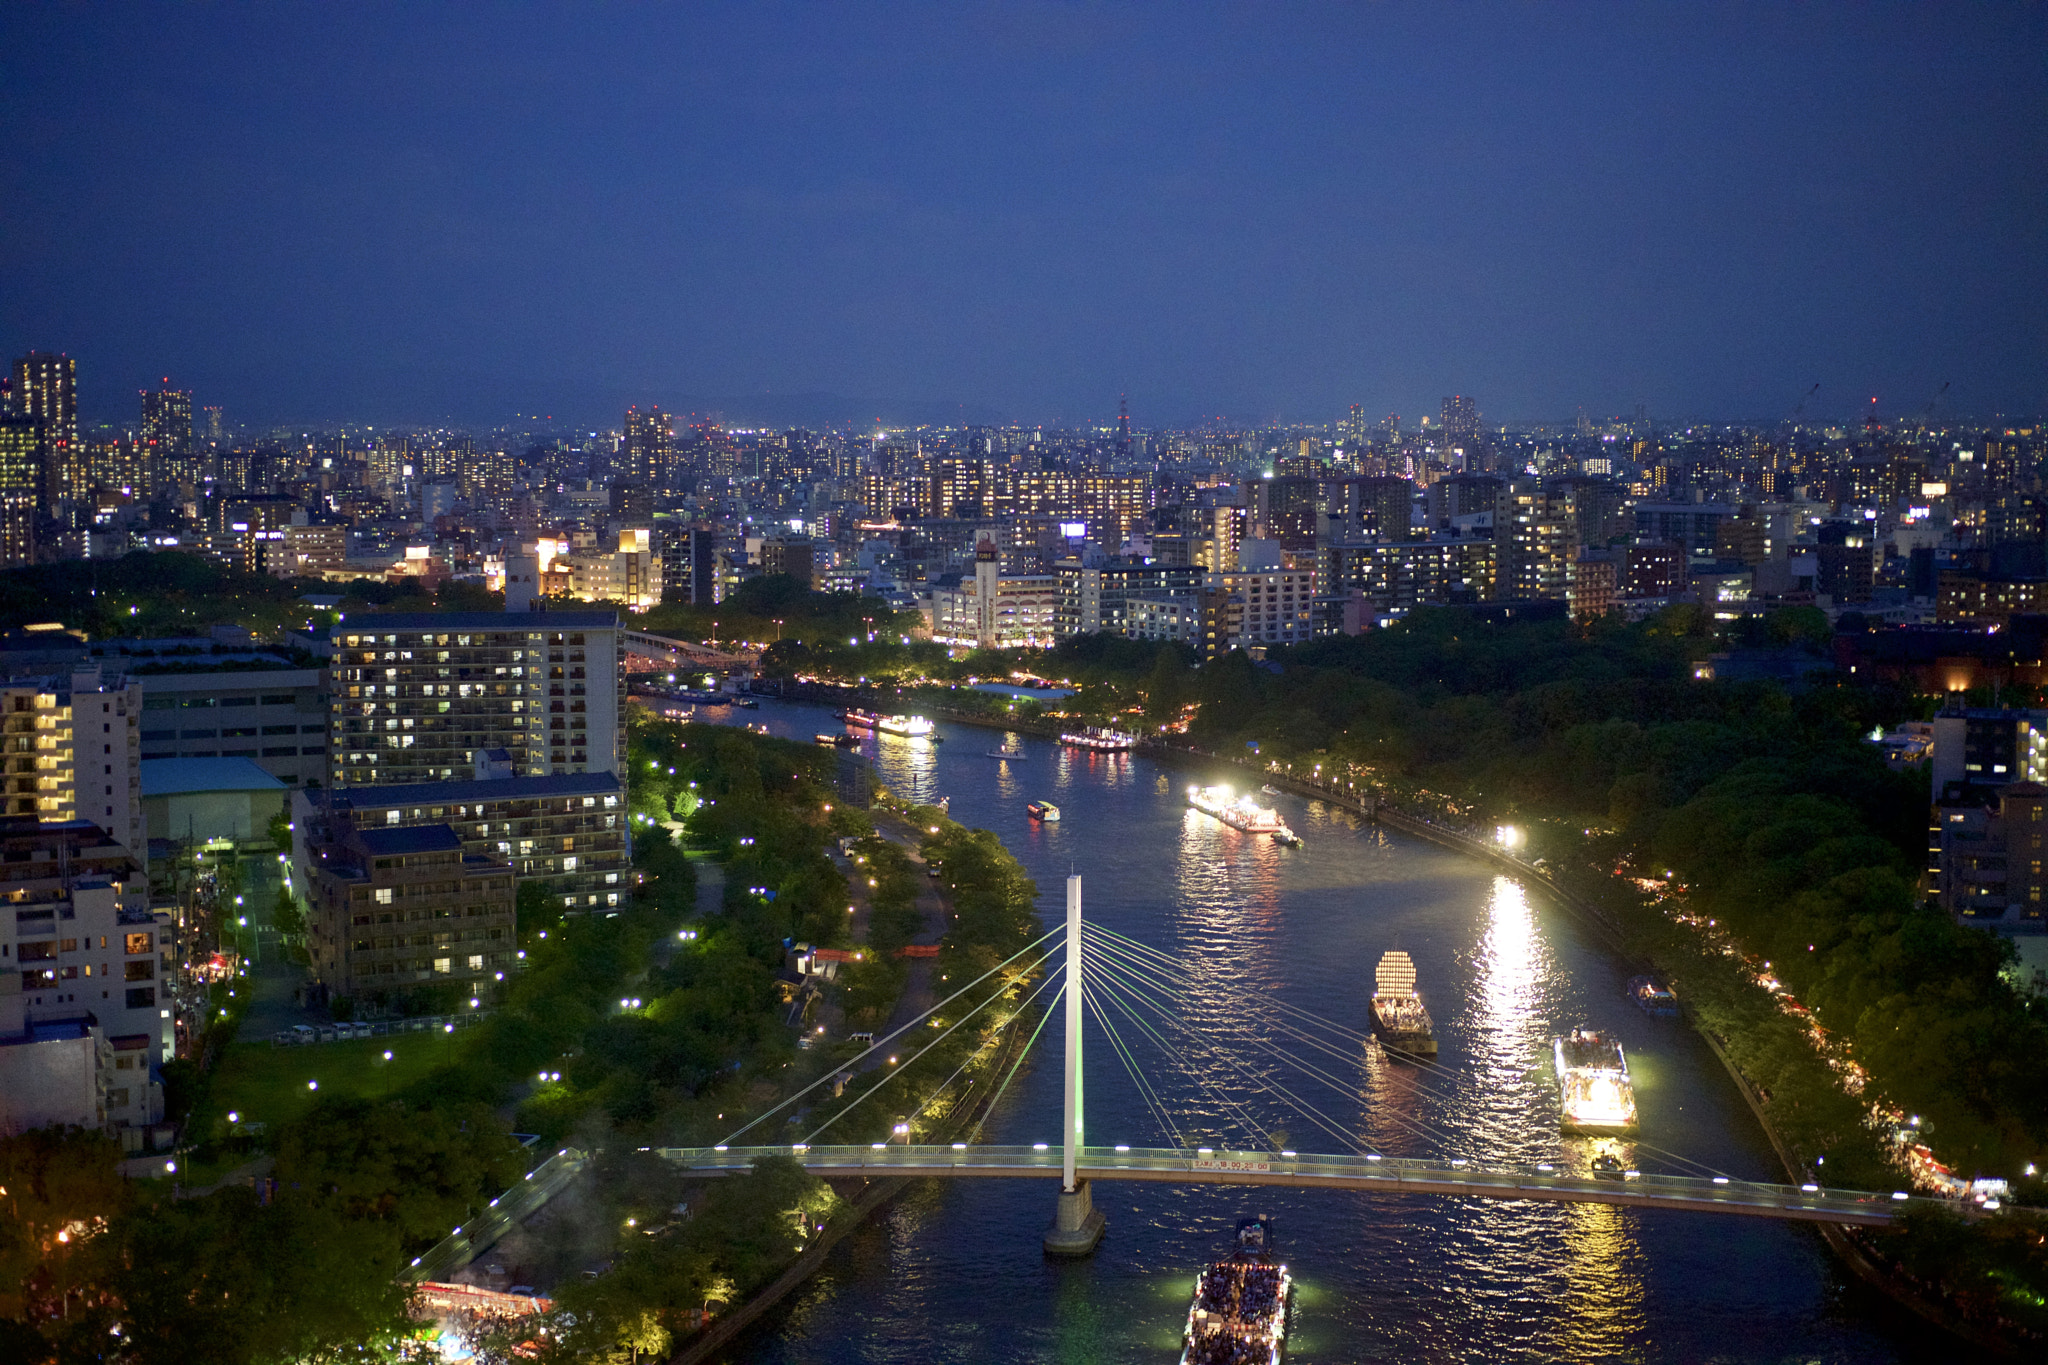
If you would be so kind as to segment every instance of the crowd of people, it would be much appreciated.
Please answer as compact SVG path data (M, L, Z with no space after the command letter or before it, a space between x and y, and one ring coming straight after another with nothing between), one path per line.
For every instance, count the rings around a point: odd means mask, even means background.
M1386 1027L1398 1032L1425 1032L1431 1029L1431 1019L1418 996L1385 996L1374 996L1375 1004Z
M1284 1309L1285 1278L1281 1266L1238 1260L1213 1266L1199 1278L1192 1327L1184 1359L1187 1365L1270 1365L1276 1355L1276 1335Z

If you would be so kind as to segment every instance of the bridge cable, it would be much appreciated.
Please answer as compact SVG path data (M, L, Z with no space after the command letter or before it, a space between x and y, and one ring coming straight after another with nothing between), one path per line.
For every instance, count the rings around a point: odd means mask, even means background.
M1063 980L1048 1004L1030 1038L1021 1050L1001 1085L990 1099L968 1140L970 1144L976 1141L987 1121L993 1114L998 1104L1055 1011L1053 1007L1063 998L1066 986Z
M1105 983L1104 994L1115 1007L1121 1011L1132 1024L1147 1035L1161 1051L1166 1060L1184 1073L1209 1095L1218 1107L1233 1114L1246 1133L1259 1140L1270 1142L1270 1134L1242 1103L1207 1074L1186 1060L1187 1048L1177 1048L1157 1032ZM1166 1127L1167 1134L1184 1149L1190 1145L1181 1127L1169 1122Z
M1356 1084L1335 1076L1273 1045L1270 1041L1255 1034L1241 1034L1241 1041L1247 1046L1259 1049L1276 1059L1284 1066L1290 1066L1323 1083L1347 1098L1362 1103ZM1458 1145L1457 1134L1396 1110L1368 1106L1366 1116L1379 1115L1405 1125L1412 1131L1449 1145L1455 1149ZM1304 1113L1312 1111L1313 1107L1289 1090L1268 1078L1266 1084L1272 1089L1287 1096L1290 1102ZM1197 1037L1202 1036L1198 1027L1176 1016L1166 1015L1173 1024ZM1342 1055L1344 1061L1356 1060L1348 1053ZM1234 1059L1229 1064L1245 1070Z
M1103 986L1105 997L1122 1010L1134 1025L1152 1039L1169 1061L1187 1073L1199 1086L1208 1091L1223 1108L1234 1111L1250 1134L1269 1139L1266 1129L1232 1096L1201 1071L1189 1065L1182 1057L1186 1049L1178 1049L1157 1034L1115 991L1118 986L1128 986L1117 977L1111 965L1084 946L1084 954L1095 960L1096 970L1094 974ZM1166 1131L1185 1145L1185 1139L1176 1125L1167 1122ZM1206 1045L1207 1040L1197 1035L1199 1041Z
M1361 1105L1365 1116L1385 1117L1405 1126L1411 1131L1457 1150L1461 1144L1457 1132L1387 1107L1365 1106L1355 1081L1347 1081L1274 1046L1269 1040L1248 1032L1239 1036L1246 1046L1258 1049L1277 1059L1282 1065L1293 1067ZM1271 1026L1276 1030L1298 1038L1325 1051L1331 1051L1321 1041L1276 1021ZM1176 1025L1200 1036L1196 1026L1175 1016L1169 1016ZM1306 1109L1306 1102L1276 1084L1275 1089L1288 1096L1292 1103ZM1347 1062L1356 1061L1352 1053L1332 1054Z
M908 1121L913 1123L935 1104L948 1087L972 1064L979 1049L967 1056L951 1076L939 1085L925 1101L909 1114ZM1012 1023L1017 1014L1022 1014L1051 983L1054 978L1049 973L1038 985L1029 996L1019 1003L1018 1009L1012 1017ZM999 1027L1006 1029L1008 1024Z
M905 1059L901 1067L888 1073L849 1103L802 1141L806 1143L838 1122L855 1107L882 1090L896 1076L908 1074L910 1066L937 1046L981 1011L1003 997L1005 992L997 991L965 1013L949 1027ZM934 1011L927 1011L917 1017L921 1019ZM1038 988L1043 989L1043 981Z
M1108 938L1121 941L1117 944L1098 943L1098 951L1113 951L1124 944L1156 961L1149 964L1161 972L1174 972L1182 983L1216 988L1185 965L1153 948L1108 930L1099 931ZM1467 1102L1452 1086L1460 1074L1436 1062L1416 1058L1415 1067L1425 1080L1414 1088L1447 1106ZM1675 1166L1716 1175L1730 1174L1708 1163L1635 1137L1625 1139L1634 1150L1663 1158ZM1317 1023L1332 1031L1366 1042L1370 1038L1301 1009L1225 985L1219 989ZM1368 1110L1426 1130L1455 1149L1462 1145L1460 1131L1440 1127L1409 1115L1376 1107ZM1269 1021L1274 1029L1341 1060L1350 1060L1350 1053L1335 1051L1325 1043L1276 1019Z
M1262 1076L1220 1050L1195 1026L1157 1005L1145 1000L1146 1006L1164 1023L1182 1032L1196 1049L1247 1078L1254 1088L1281 1096L1294 1111L1329 1132L1341 1142L1362 1153L1355 1136L1269 1075ZM1187 1050L1175 1048L1147 1026L1146 1030L1170 1060ZM1181 1060L1178 1065L1187 1070L1207 1089L1216 1088ZM1261 1126L1247 1119L1247 1126L1261 1136L1270 1138ZM1225 1099L1226 1106L1242 1109ZM1104 975L1108 975L1108 964L1103 964ZM1275 1052L1284 1062L1287 1055Z
M1063 926L1046 933L950 996L872 1044L863 1052L841 1066L828 1068L827 1073L809 1085L785 1098L730 1134L725 1140L725 1145L730 1145L733 1139L755 1127L772 1115L832 1079L835 1074L860 1063L921 1021L928 1014L950 1004L996 974L1064 932Z
M1084 998L1091 1006L1091 1014L1109 1038L1113 1048L1129 1073L1148 1108L1161 1125L1162 1131L1179 1146L1185 1147L1185 1141L1172 1121L1163 1104L1137 1064L1134 1056L1117 1033L1114 1024L1099 1001L1095 990L1084 983Z

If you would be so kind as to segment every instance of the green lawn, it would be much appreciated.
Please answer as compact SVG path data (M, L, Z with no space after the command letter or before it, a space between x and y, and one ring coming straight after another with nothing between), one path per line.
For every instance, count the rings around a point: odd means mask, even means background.
M373 1098L400 1090L457 1057L473 1035L470 1029L455 1033L423 1032L301 1046L273 1047L268 1040L239 1040L226 1051L214 1076L205 1114L195 1115L196 1132L212 1131L233 1111L245 1122L263 1122L273 1130L306 1112L317 1095L307 1083L317 1081L320 1095L353 1095Z

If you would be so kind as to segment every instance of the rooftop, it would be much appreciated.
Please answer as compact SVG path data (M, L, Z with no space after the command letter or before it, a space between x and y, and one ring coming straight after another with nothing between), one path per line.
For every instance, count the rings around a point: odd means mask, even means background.
M528 612L383 613L359 615L344 628L353 631L468 629L548 631L616 628L620 622L616 611L537 611Z
M340 787L325 791L326 803L335 810L493 802L554 796L604 795L623 791L617 776L607 771L489 779Z
M143 797L151 797L221 791L285 790L287 784L265 771L251 759L239 758L179 758L144 760L139 765Z
M364 830L358 834L364 849L373 856L387 856L439 852L459 852L463 844L454 832L446 823Z

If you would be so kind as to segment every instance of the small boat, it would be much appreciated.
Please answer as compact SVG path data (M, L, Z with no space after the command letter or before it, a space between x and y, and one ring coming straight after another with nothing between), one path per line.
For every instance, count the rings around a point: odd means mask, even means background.
M1593 1158L1590 1164L1592 1174L1595 1179L1624 1182L1635 1177L1637 1173L1627 1169L1616 1156L1608 1152L1601 1152Z
M735 696L730 704L743 709L758 709L760 703L751 697L741 696Z
M1013 761L1021 761L1029 756L1023 751L994 750L987 751L985 756L993 759Z
M1262 794L1273 797L1277 797L1284 794L1282 790L1270 784L1264 784L1260 789Z
M1637 976L1626 982L1625 993L1643 1011L1654 1016L1675 1017L1679 1012L1675 994L1651 976Z
M1026 806L1027 815L1043 822L1058 822L1061 818L1061 813L1058 807L1050 802L1040 801L1031 801Z
M823 732L814 734L814 741L821 746L838 747L843 736L836 734Z

